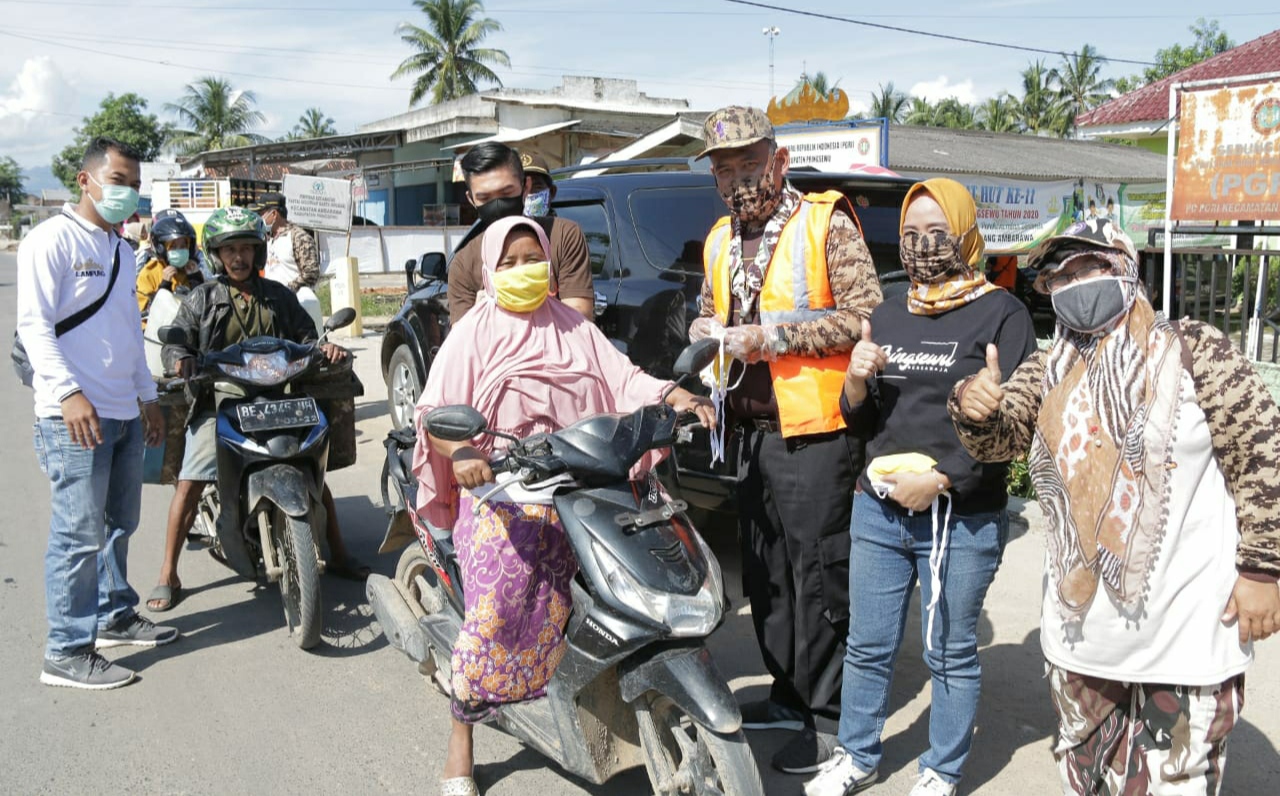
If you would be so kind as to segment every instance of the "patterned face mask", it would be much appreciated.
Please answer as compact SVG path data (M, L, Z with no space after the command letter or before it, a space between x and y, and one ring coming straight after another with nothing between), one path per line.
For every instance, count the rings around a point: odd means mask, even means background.
M918 284L928 284L940 281L947 275L964 271L967 267L960 254L960 237L940 230L928 233L904 231L900 241L900 257L903 267L911 281Z
M775 180L775 157L771 156L768 164L761 174L737 177L727 190L719 190L720 196L733 215L741 222L750 226L757 226L765 223L777 208L782 196L782 188Z

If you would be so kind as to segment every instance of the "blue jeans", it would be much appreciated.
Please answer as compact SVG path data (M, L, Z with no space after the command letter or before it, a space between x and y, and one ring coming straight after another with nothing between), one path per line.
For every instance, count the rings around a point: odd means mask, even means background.
M49 545L45 559L46 596L49 631L45 654L49 657L61 657L93 645L99 631L133 615L139 600L136 592L128 585L126 567L129 537L138 526L140 512L144 445L141 419L123 420L100 419L103 442L91 451L72 443L62 419L40 418L34 426L34 446L41 469L50 479L52 502Z
M918 578L921 586L922 636L928 635L927 607L933 592L929 566L933 521L929 510L910 515L895 504L861 492L855 496L851 525L850 585L850 626L845 659L839 739L857 766L868 772L878 767L882 754L881 735L885 721L892 676L913 588ZM931 651L926 640L924 658L933 676L929 731L930 748L919 760L920 767L932 769L949 782L958 782L970 747L979 699L981 672L977 649L977 623L985 596L998 568L1009 530L1006 511L962 516L952 514L950 537L941 571L942 598L936 608ZM938 515L940 533L946 498Z

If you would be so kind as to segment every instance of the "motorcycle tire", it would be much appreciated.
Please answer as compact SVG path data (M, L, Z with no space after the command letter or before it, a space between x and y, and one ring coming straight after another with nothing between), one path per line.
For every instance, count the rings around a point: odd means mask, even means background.
M285 515L276 509L273 525L277 556L283 571L279 580L287 626L297 645L305 650L315 647L321 639L321 608L319 555L310 523L306 520Z
M757 764L742 730L729 734L720 734L696 723L666 696L651 691L637 701L635 710L646 768L654 793L659 796L722 794L726 796L763 796L764 791Z

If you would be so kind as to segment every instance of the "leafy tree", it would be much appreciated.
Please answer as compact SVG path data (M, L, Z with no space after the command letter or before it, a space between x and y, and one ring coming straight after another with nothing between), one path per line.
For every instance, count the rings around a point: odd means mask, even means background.
M12 204L20 203L25 199L24 180L21 167L12 157L6 156L0 159L0 199L6 199Z
M995 97L989 98L975 109L979 128L993 132L1020 132L1017 116L1018 112L1018 101L1007 93L1003 92Z
M161 123L154 114L146 114L147 100L134 93L126 93L121 95L109 94L102 101L97 112L92 116L84 118L80 127L73 129L74 140L53 158L51 166L54 174L64 186L73 192L79 192L75 177L80 168L84 150L93 138L105 136L130 144L139 150L146 161L154 160L159 155L169 131L168 126Z
M935 126L935 108L927 99L917 96L912 96L905 110L904 123L908 125L923 126Z
M1022 71L1022 96L1018 102L1017 119L1024 131L1033 134L1051 133L1061 135L1063 126L1061 122L1063 116L1060 96L1053 88L1053 70L1046 67L1042 61L1035 61Z
M1080 51L1064 58L1062 66L1050 72L1050 82L1059 97L1058 108L1060 112L1058 120L1059 133L1064 134L1074 129L1076 117L1109 99L1114 85L1114 80L1100 78L1101 66L1106 62L1091 45L1085 44Z
M266 120L264 114L255 109L256 96L250 91L236 89L225 79L213 76L205 76L186 86L184 94L177 103L167 103L164 109L177 116L182 128L172 129L167 142L178 154L191 155L206 151L251 145L268 141L264 136L251 132L253 128Z
M890 123L897 123L901 121L907 104L908 97L895 89L893 82L885 84L880 84L878 92L872 94L872 100L869 113L869 117L886 117Z
M934 109L934 126L944 127L954 129L974 129L978 126L974 108L955 97L949 97L939 102Z
M1220 28L1217 20L1207 21L1202 17L1188 28L1195 38L1190 47L1177 44L1157 50L1155 57L1156 66L1144 69L1143 78L1146 82L1154 82L1237 46Z
M478 0L414 0L413 4L427 16L428 24L425 29L404 21L396 28L401 40L418 51L403 61L391 75L392 80L405 76L415 76L409 105L414 106L430 93L432 105L476 93L478 82L492 82L501 88L501 80L487 64L510 66L509 56L503 50L479 47L486 37L503 29L498 21L483 16L483 4Z
M288 137L294 139L308 139L336 135L337 131L334 120L326 115L317 107L309 107L301 116Z

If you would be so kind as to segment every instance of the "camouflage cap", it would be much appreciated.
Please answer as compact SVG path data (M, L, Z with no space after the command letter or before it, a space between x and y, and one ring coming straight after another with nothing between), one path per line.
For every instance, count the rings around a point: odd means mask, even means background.
M1034 284L1036 291L1048 293L1047 281L1062 268L1066 255L1090 248L1120 253L1129 267L1136 268L1137 252L1132 241L1119 225L1107 218L1094 218L1074 222L1064 230L1036 246L1028 255L1027 266L1038 271Z
M763 140L772 140L774 136L774 128L764 111L754 107L738 106L729 106L715 111L706 118L703 128L704 148L695 159L706 157L712 151L745 147Z

